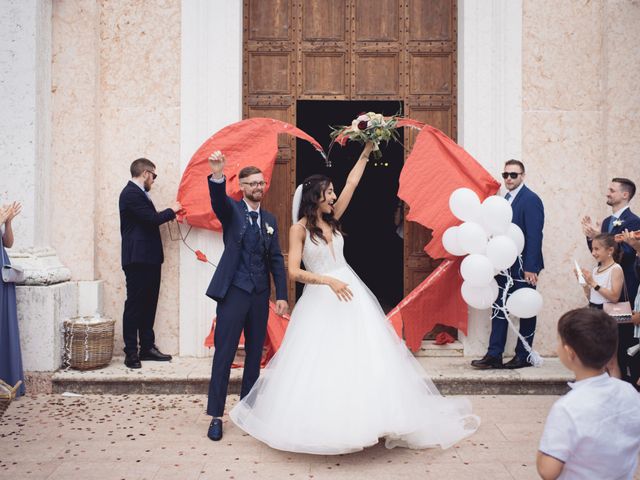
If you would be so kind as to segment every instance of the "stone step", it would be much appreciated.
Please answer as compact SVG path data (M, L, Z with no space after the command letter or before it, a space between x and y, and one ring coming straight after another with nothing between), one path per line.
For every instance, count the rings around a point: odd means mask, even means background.
M130 370L124 366L122 357L115 357L109 365L103 369L87 371L63 370L53 373L52 384L53 393L71 392L81 394L203 394L208 392L211 365L211 358L176 357L170 362L144 362L141 370ZM469 366L470 358L466 357L416 357L443 395L461 395L532 394L557 395L565 393L568 389L567 382L573 379L571 372L564 368L557 358L546 358L543 366L539 368L532 367L515 370L476 370ZM232 369L229 388L229 393L239 393L242 373L242 368Z
M420 349L413 354L417 357L464 357L464 348L462 343L457 340L453 343L442 345L436 345L433 340L424 340L421 345Z

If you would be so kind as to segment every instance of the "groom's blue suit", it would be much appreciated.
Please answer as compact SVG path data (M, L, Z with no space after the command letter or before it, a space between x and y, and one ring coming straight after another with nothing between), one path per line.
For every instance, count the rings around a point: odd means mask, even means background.
M212 207L223 228L224 251L206 294L217 302L217 317L214 338L215 349L209 391L207 414L220 418L224 411L231 365L234 359L241 334L244 330L246 356L240 397L247 395L259 376L262 351L265 339L269 308L270 285L269 274L273 276L277 300L287 300L287 290L284 261L279 244L276 217L261 208L255 225L245 201L235 201L226 195L226 182L216 183L209 176L208 182Z

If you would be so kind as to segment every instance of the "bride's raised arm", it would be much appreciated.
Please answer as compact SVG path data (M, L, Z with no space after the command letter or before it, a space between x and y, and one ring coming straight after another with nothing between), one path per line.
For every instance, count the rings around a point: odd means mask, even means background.
M330 287L338 297L341 300L349 301L352 297L352 293L347 284L333 277L320 275L306 271L301 268L302 254L306 234L305 227L298 222L290 227L288 262L288 268L289 278L300 283L322 285L326 285Z
M374 145L372 142L367 142L358 160L350 172L347 178L346 183L339 197L334 205L334 216L337 220L341 218L350 202L357 186L363 174L371 152L372 152Z

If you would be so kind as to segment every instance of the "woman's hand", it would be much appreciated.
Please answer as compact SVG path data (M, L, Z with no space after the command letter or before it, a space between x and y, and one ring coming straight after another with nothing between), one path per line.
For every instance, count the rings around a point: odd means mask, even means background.
M632 315L631 320L635 325L640 325L640 312L634 312Z
M335 278L331 277L327 277L326 283L333 291L338 297L340 301L349 301L352 299L353 295L347 284Z
M0 225L4 224L7 220L9 218L11 207L10 205L2 205L4 206L0 206Z
M6 220L7 222L11 222L17 215L21 213L22 207L22 205L18 202L13 202L13 203L9 205L8 216Z
M365 158L368 159L370 155L374 148L374 143L371 141L367 141L369 142L366 142L363 150L360 156L361 158Z

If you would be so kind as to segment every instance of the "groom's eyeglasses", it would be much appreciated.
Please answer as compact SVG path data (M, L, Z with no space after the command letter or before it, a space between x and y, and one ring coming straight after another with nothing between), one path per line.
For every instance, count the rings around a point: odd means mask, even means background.
M252 182L241 182L242 184L250 186L251 188L255 188L259 186L262 187L263 187L267 184L266 183L265 181L256 181Z
M151 174L154 181L156 179L158 175L155 173L149 170L144 170L147 172Z
M506 179L510 177L512 179L516 179L519 175L523 174L519 172L503 172L501 175L503 179Z

